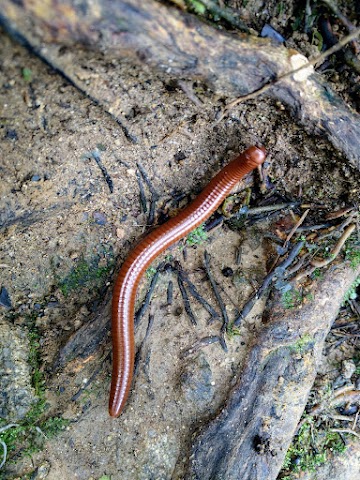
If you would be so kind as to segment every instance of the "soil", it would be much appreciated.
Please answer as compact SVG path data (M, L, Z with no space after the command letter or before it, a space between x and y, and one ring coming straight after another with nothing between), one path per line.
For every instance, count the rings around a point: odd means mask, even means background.
M209 314L195 301L191 303L198 324L194 327L186 314L175 276L167 270L161 274L151 304L136 333L137 348L141 346L134 385L127 407L118 420L108 418L107 403L111 368L109 334L90 356L72 359L61 370L55 368L59 353L77 331L97 316L109 316L109 300L115 274L133 244L149 229L148 218L151 193L146 186L147 212L141 206L138 179L139 165L144 169L158 195L155 224L194 197L218 170L247 146L258 142L268 149L268 183L265 193L260 190L257 175L251 193L253 205L259 205L259 200L275 203L295 201L325 205L330 212L359 201L359 175L343 161L324 138L310 136L295 123L280 104L264 99L241 104L220 124L210 121L223 100L201 86L190 86L198 100L195 104L182 89L167 83L155 73L123 62L115 65L126 128L139 140L133 143L110 115L4 33L0 32L2 48L0 52L1 224L1 244L0 251L1 285L9 293L11 308L2 310L2 321L24 329L34 324L40 336L41 369L46 381L47 416L60 415L70 420L70 425L57 438L46 441L43 452L7 464L7 478L23 478L28 472L36 472L32 478L99 479L106 475L113 480L183 478L188 443L194 428L218 410L238 372L248 345L262 322L263 301L259 303L241 327L240 337L226 337L228 352L218 342L206 345L193 354L183 356L198 339L219 334L221 321L209 322ZM210 232L206 241L196 246L176 245L156 262L178 260L201 294L218 310L214 295L204 273L203 258L205 249L211 256L211 268L232 319L261 281L275 252L266 235L293 220L286 209L276 218L266 218L235 232L225 225ZM358 345L350 339L337 349L331 348L322 368L322 381L336 379L339 373L334 364L352 358ZM175 284L172 305L166 304L169 280ZM151 281L147 277L141 287L138 298L140 304ZM155 317L149 335L145 337L149 313ZM311 214L311 224L317 223L320 214L315 208ZM185 194L181 204L171 205L172 200L180 194ZM29 378L27 396L31 399L35 395ZM229 277L222 273L227 266L235 273ZM15 410L11 414L15 421L24 414ZM108 66L99 75L106 77ZM239 247L242 259L237 261Z

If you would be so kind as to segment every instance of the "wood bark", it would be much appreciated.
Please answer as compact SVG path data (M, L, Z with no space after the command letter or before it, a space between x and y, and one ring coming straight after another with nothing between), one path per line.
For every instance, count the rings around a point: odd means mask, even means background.
M80 3L70 0L63 2L32 0L15 1L0 0L1 22L7 29L33 49L45 60L59 70L76 85L94 98L116 117L130 140L137 141L127 130L121 115L121 100L111 97L111 91L100 93L97 85L81 80L75 73L74 65L65 64L58 49L49 48L50 43L44 47L44 42L54 42L69 45L79 43L118 58L128 58L139 63L149 65L163 72L164 76L179 79L201 80L216 92L229 97L243 96L255 91L266 83L293 69L298 52L273 44L270 40L242 34L230 34L203 23L193 16L150 0L143 2L136 0L100 0L96 2L84 1ZM308 132L326 136L336 149L344 154L348 162L356 169L360 170L360 116L328 88L320 75L314 73L302 80L296 80L293 75L282 80L269 90L268 94L286 104Z
M307 400L308 394L314 382L325 339L333 322L336 317L345 292L360 273L360 267L355 271L343 266L330 268L314 294L313 300L299 309L285 311L279 298L270 305L271 311L267 327L261 332L244 363L245 367L239 375L237 383L220 414L206 425L203 431L198 434L193 444L188 478L203 480L239 480L269 480L276 479L281 467Z

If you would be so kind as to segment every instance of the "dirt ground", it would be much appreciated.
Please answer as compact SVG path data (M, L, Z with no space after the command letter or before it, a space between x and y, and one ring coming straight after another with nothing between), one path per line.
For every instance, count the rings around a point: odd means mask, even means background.
M1 309L3 328L10 325L25 352L33 347L20 333L27 329L36 328L41 369L46 385L46 415L70 419L69 425L53 439L47 439L41 452L28 456L15 455L16 463L7 462L4 478L29 478L66 479L104 479L121 480L183 478L188 445L195 427L219 409L240 368L247 347L262 322L262 300L242 325L239 336L226 337L228 352L218 342L203 346L194 354L184 355L197 340L220 334L221 322L208 323L209 315L195 300L191 303L198 325L191 325L174 274L169 270L161 273L149 310L136 331L136 344L140 349L136 377L128 405L119 419L110 419L107 408L111 367L109 334L88 356L71 359L62 368L56 369L59 352L80 328L99 316L109 319L109 300L115 274L132 245L147 231L151 192L145 184L147 211L141 206L138 179L141 166L157 194L155 224L194 197L216 172L250 144L263 144L269 152L266 191L261 191L256 173L250 199L254 206L295 201L325 205L330 212L359 202L359 176L334 151L325 138L310 136L296 124L281 105L263 98L240 105L221 124L211 120L223 100L202 87L193 86L200 103L195 104L183 90L165 82L153 72L127 63L114 62L125 126L139 140L134 144L110 115L2 31L0 35L0 121L1 153L0 216L1 240L0 251L1 285L9 293L10 307ZM276 253L268 237L293 220L287 208L275 216L248 223L241 231L231 230L228 225L209 231L208 238L197 245L176 244L153 265L178 260L203 297L218 310L215 296L203 271L204 250L210 253L213 273L232 319L266 274L267 265ZM354 357L358 346L352 337L333 348L338 338L330 337L317 389L339 377L342 363ZM24 365L21 392L29 405L34 399L34 387ZM8 418L16 423L23 413L14 406L7 411ZM152 275L144 280L139 293L139 305L147 290ZM166 302L169 282L174 284L172 304ZM319 220L319 212L314 208L310 215L312 224ZM146 335L149 313L154 317L150 335ZM227 277L225 268L234 273Z

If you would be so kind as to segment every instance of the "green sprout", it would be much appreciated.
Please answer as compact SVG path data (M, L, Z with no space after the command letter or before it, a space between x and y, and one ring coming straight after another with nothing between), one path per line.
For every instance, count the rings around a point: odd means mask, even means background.
M22 71L22 76L25 81L25 82L30 83L32 80L32 71L28 68L23 68Z
M207 233L204 228L204 224L202 224L191 232L190 233L187 237L186 242L187 245L190 246L197 245L202 243L207 240Z

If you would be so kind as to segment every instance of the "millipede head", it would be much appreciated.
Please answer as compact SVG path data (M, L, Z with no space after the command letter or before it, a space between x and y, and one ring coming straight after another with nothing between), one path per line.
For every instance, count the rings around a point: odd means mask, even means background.
M243 154L245 157L247 162L254 168L260 165L265 161L267 153L264 147L262 147L250 146Z

